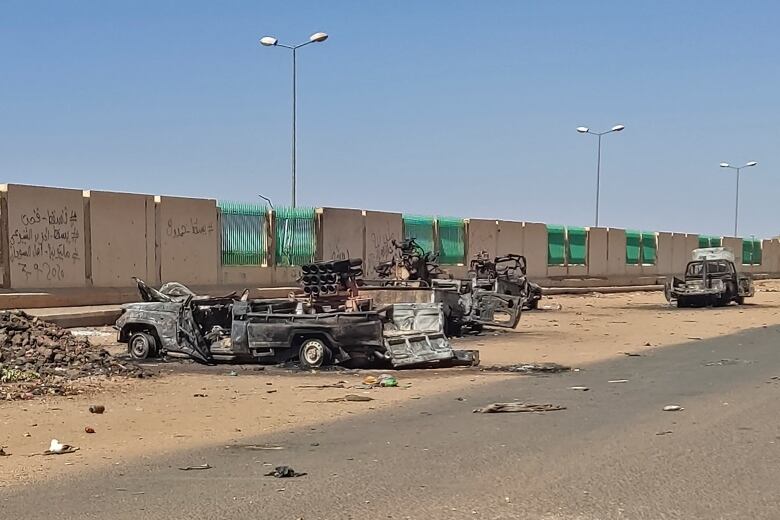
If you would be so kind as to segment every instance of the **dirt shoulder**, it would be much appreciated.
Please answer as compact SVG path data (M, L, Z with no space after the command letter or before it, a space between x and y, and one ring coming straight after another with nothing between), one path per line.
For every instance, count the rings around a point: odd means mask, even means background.
M264 433L320 428L323 424L356 414L377 413L448 390L461 390L466 400L471 386L517 376L462 368L392 372L399 379L399 388L360 388L364 378L379 371L307 373L290 374L276 370L257 371L252 367L216 366L189 372L177 363L155 367L161 374L153 379L121 380L85 387L85 395L0 403L0 443L11 456L0 458L0 486L10 486L53 478L61 478L110 465L116 466L177 451L222 444L229 445L246 443ZM525 313L515 331L495 332L457 340L458 347L479 349L483 366L535 362L553 362L579 367L630 353L650 353L653 349L780 323L780 282L761 282L760 291L748 306L711 309L669 309L660 293L635 293L608 295L556 296L541 301L548 310ZM75 453L56 456L42 456L52 438L81 448ZM349 394L372 397L370 402L329 402ZM103 415L90 414L89 404L103 404L107 410ZM319 385L339 385L343 388L315 388ZM86 426L96 433L85 433Z

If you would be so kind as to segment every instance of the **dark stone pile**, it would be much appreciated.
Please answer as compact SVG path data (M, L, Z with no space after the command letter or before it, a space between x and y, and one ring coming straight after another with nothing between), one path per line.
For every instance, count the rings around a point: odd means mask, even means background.
M0 312L0 400L24 399L39 395L66 395L76 391L70 383L75 380L91 376L108 376L117 375L143 377L143 372L135 365L122 363L105 350L91 345L86 339L76 337L67 330L17 310Z

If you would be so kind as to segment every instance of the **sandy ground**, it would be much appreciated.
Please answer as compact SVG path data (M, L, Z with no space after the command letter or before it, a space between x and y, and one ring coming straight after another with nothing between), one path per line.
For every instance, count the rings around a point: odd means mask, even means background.
M189 372L180 362L155 367L162 375L153 379L114 381L79 396L50 398L21 402L0 402L0 443L11 456L0 458L0 486L10 486L52 478L58 478L111 465L121 466L131 461L152 459L163 453L222 444L228 446L244 444L265 433L319 428L324 424L353 414L378 413L390 406L401 406L445 390L461 390L466 400L471 386L519 375L484 372L472 368L402 371L393 372L399 381L399 388L360 388L364 377L378 371L303 373L292 374L277 370L256 371L253 367L216 366ZM667 306L661 293L634 293L607 295L557 296L543 299L542 310L525 313L515 331L487 332L456 341L456 346L479 349L483 366L531 362L555 362L577 367L631 353L639 353L752 328L780 324L780 282L760 282L758 295L747 305L713 309L674 309ZM52 438L80 447L76 453L56 456L41 456ZM351 393L373 398L369 402L327 402ZM89 404L102 404L107 408L103 415L90 414ZM110 335L91 335L91 342L112 343ZM305 386L340 384L344 388L309 388ZM257 446L257 458L268 452ZM84 427L95 429L95 433L87 434Z

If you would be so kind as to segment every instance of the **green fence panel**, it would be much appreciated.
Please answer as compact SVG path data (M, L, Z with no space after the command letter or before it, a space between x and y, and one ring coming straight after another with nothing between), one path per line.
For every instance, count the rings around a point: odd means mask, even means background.
M743 239L742 256L742 264L747 265L760 265L762 260L762 241L753 239Z
M438 225L439 248L440 254L439 259L442 264L449 265L465 264L465 224L463 219L439 217L437 221Z
M706 235L699 235L699 248L716 247L722 247L722 238L714 236Z
M566 259L566 228L563 226L547 225L548 239L548 266L556 266L565 265Z
M753 252L754 244L752 240L743 239L742 246L742 264L747 265L753 265Z
M406 239L411 238L415 239L425 252L431 252L435 250L434 245L434 217L427 216L403 215L403 222L404 236Z
M275 254L276 264L282 266L295 266L305 264L314 261L316 251L315 208L299 207L294 208L284 207L279 207L274 210L275 224Z
M219 201L218 206L221 218L221 255L222 265L266 265L266 239L267 209L264 205L226 201Z
M625 232L626 240L626 264L631 265L639 265L641 256L641 232L628 230Z
M585 265L587 258L587 240L588 236L586 228L576 227L567 227L567 263L570 265Z
M657 257L657 235L653 232L641 232L641 245L642 265L655 265Z

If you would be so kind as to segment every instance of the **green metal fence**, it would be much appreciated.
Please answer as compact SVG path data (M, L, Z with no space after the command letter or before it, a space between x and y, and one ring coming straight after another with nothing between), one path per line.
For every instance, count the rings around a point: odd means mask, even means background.
M626 264L631 265L640 265L641 259L641 247L642 243L641 236L642 236L640 231L626 230L625 234L626 238Z
M304 207L291 208L287 207L279 207L274 210L275 254L276 264L282 266L296 266L314 261L316 252L315 209Z
M588 236L586 228L576 227L566 227L567 259L567 265L585 265L587 262L587 238Z
M439 259L442 264L447 265L451 265L464 264L466 252L465 247L465 224L463 219L440 217L437 219L438 229L439 248L440 254Z
M742 264L747 265L760 265L762 258L762 244L761 240L751 239L743 239L742 256Z
M643 231L641 234L641 261L643 265L655 265L657 258L657 234L654 232L649 232Z
M548 237L548 266L558 266L565 265L566 261L566 230L565 226L547 225Z
M722 246L722 238L714 236L706 235L699 235L699 248L720 247Z
M407 215L403 215L403 229L405 239L414 238L418 244L422 247L425 252L431 252L435 250L434 245L434 217L427 216Z
M218 205L221 219L221 255L222 265L266 265L266 243L267 209L264 205L226 201L220 201Z

